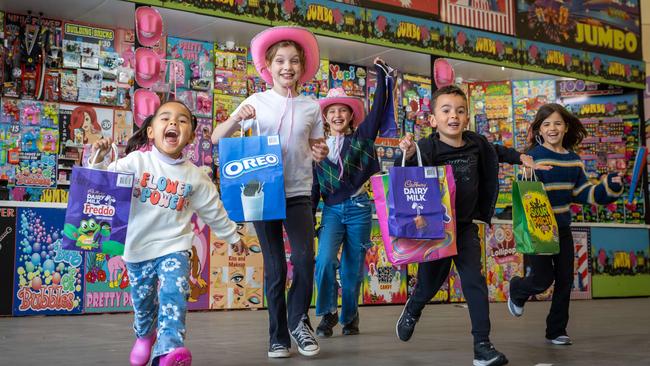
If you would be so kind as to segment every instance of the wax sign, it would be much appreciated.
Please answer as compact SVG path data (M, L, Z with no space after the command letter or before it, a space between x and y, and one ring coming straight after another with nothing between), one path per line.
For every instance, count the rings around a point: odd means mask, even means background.
M374 10L367 10L368 28L367 43L431 54L442 55L446 55L447 53L444 48L446 31L447 27L445 24L424 19L404 16L391 13Z
M587 74L587 65L589 61L587 58L587 53L578 49L572 48L568 48L539 42L527 41L523 41L523 51L524 63L527 64L526 69L575 77L585 77Z
M292 0L287 1L280 1L277 10L277 18L273 23L274 25L291 24L298 24L309 29L318 34L354 40L363 41L363 22L365 18L365 10L362 8L345 4L339 2L319 0L305 0L298 2Z
M449 26L451 47L449 54L450 57L468 60L472 60L501 66L521 68L519 57L520 42L518 38L506 36L454 26Z
M573 48L602 53L633 59L641 59L640 13L639 1L600 1L578 0L569 1L555 0L547 1L517 1L517 34L521 37L533 40L543 40Z

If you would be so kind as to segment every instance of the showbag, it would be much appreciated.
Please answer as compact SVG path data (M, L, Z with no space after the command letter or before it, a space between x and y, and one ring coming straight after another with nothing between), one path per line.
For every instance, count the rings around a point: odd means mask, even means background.
M72 171L70 182L70 189L63 233L63 249L97 252L113 255L123 255L129 217L134 177L132 173L94 169L90 164L88 168L75 166ZM113 150L117 158L117 147L113 144Z
M230 218L236 222L279 220L286 219L286 204L284 186L284 180L280 140L278 134L268 136L258 136L227 138L220 139L219 146L221 198Z

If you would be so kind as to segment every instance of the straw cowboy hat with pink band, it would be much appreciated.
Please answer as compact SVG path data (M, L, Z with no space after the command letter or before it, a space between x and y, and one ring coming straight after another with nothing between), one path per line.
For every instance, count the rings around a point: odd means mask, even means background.
M275 44L281 41L293 41L302 47L305 57L305 63L303 72L299 81L300 84L310 81L315 75L318 70L320 62L318 44L314 35L308 30L304 28L295 26L280 26L267 29L256 35L251 42L251 53L253 62L256 69L264 81L269 84L273 84L273 79L266 65L266 51Z
M322 113L326 114L327 108L335 104L342 104L347 106L351 109L352 117L351 125L355 128L365 119L365 110L363 101L359 98L346 95L344 89L339 87L330 89L326 97L318 100Z
M163 32L163 19L159 12L154 8L146 6L139 6L135 12L136 36L140 44L146 47L152 47L161 39Z

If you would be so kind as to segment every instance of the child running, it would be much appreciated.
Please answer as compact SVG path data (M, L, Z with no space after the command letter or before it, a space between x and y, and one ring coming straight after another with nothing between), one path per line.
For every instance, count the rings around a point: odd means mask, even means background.
M377 57L374 61L377 75L377 87L372 108L366 118L364 108L364 103L361 99L347 96L342 88L330 89L327 97L318 101L330 132L327 141L329 152L328 159L315 165L312 196L314 211L322 196L324 201L316 261L315 279L317 288L316 315L323 317L315 332L320 337L330 337L333 333L333 327L340 321L337 315L338 295L337 269L339 269L342 291L342 302L340 318L343 335L359 334L358 298L363 275L362 270L367 248L371 246L370 235L372 223L371 203L364 185L371 176L379 171L379 166L375 153L374 143L388 108L388 94L393 92L386 88L387 71L382 60ZM343 244L340 266L337 255Z
M570 227L571 221L570 204L574 202L586 204L606 204L614 201L624 192L620 173L611 173L603 177L598 185L590 182L585 173L583 163L580 158L573 150L586 136L586 131L579 119L559 104L551 103L540 107L531 126L528 152L538 164L553 166L551 171L535 171L538 180L543 182L559 228L560 252L555 255L525 255L525 277L513 277L510 282L510 294L507 305L511 314L516 317L522 317L525 303L529 297L543 292L555 283L550 310L546 320L546 342L557 345L568 345L572 343L567 331L570 297L574 273L574 245Z
M416 287L408 300L396 325L396 331L400 340L409 341L424 307L437 292L449 273L452 259L456 265L460 275L463 294L467 300L472 326L472 333L474 340L474 366L494 366L507 364L508 360L504 354L496 350L489 339L490 327L488 293L485 278L481 272L481 249L478 234L478 228L472 221L477 219L489 224L494 213L499 188L498 181L499 161L514 164L522 163L527 166L535 167L531 157L500 145L493 145L483 136L471 131L464 131L468 123L467 99L461 88L451 85L436 90L432 96L432 114L429 121L432 127L437 128L437 132L418 141L424 166L452 165L456 184L456 220L456 243L458 252L456 256L419 264ZM408 134L400 143L400 148L405 151L408 166L417 166L416 150L412 135Z
M251 95L233 112L228 120L216 126L211 141L217 145L219 138L231 136L242 124L245 130L253 126L255 118L259 124L260 135L279 135L282 149L286 200L286 220L253 222L261 245L264 263L265 289L268 303L270 339L268 353L269 358L282 358L290 356L290 344L292 338L303 356L316 356L320 350L309 319L308 312L312 297L314 273L314 225L312 217L311 191L313 179L312 161L321 161L328 155L328 149L323 136L323 125L319 105L314 99L298 94L298 86L312 79L319 67L319 50L315 36L305 28L288 26L270 28L256 35L251 44L251 53L256 70L266 82L273 85L272 89ZM293 265L293 280L285 301L287 266L283 235L283 226L288 235L291 248L291 261Z
M189 257L194 235L190 217L195 213L221 238L234 247L236 252L241 253L246 249L236 230L236 224L229 219L216 189L209 176L182 156L182 149L193 141L196 119L185 105L174 100L161 105L155 113L144 121L142 126L128 141L127 156L111 164L116 171L132 172L136 176L123 258L127 266L134 310L134 329L137 338L130 355L130 363L134 366L143 366L149 363L153 348L153 363L162 366L186 366L191 364L192 354L184 345L186 330L185 321L189 291ZM95 161L102 161L111 146L112 138L97 140L93 145L93 152L98 152ZM151 151L143 152L137 150L152 140L153 145Z

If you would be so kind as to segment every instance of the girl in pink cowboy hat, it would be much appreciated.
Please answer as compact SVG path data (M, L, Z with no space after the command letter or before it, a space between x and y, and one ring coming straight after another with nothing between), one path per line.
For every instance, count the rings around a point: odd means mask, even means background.
M231 115L229 119L217 126L212 135L212 142L217 145L219 138L230 136L243 125L244 130L250 128L256 119L259 124L260 135L279 135L283 153L284 179L286 198L286 219L282 221L259 221L254 224L262 249L265 271L265 286L268 304L270 340L268 357L275 358L290 357L291 338L297 344L299 352L306 356L316 356L320 350L308 317L308 310L312 299L314 267L314 235L311 198L312 178L312 161L322 161L327 155L328 149L323 136L323 125L319 106L316 100L298 94L298 86L312 79L319 66L319 50L315 36L305 28L287 26L270 28L258 34L251 42L251 51L254 64L261 77L268 83L273 85L272 89L249 96ZM283 237L283 225L289 237L294 275L291 287L285 301L285 288L287 268Z
M374 60L377 77L377 88L372 107L367 117L362 99L347 96L342 88L330 89L327 97L318 101L329 131L327 141L329 152L327 159L315 165L312 199L315 208L322 197L324 203L316 260L315 278L318 291L315 315L323 317L315 333L320 337L330 337L333 333L332 329L340 320L343 335L359 334L358 299L366 250L371 246L370 236L372 221L371 203L364 186L369 177L380 170L376 155L374 142L380 130L383 121L390 108L389 95L392 91L387 85L388 70L380 58ZM342 292L341 314L337 317L338 283L336 277L337 268L339 269ZM337 256L342 245L343 246L340 264Z

